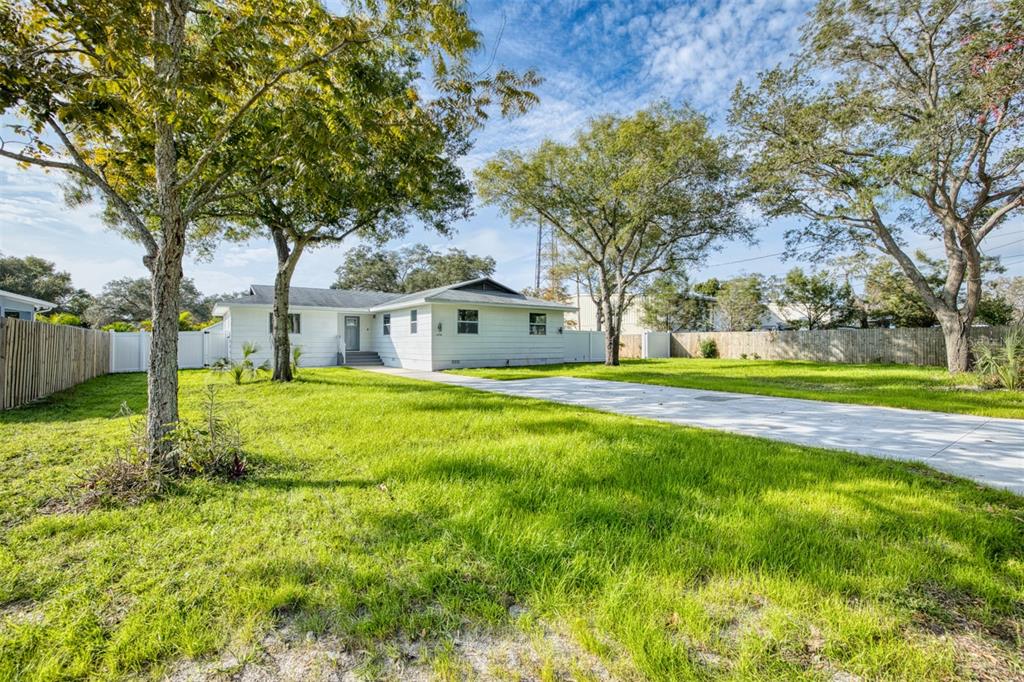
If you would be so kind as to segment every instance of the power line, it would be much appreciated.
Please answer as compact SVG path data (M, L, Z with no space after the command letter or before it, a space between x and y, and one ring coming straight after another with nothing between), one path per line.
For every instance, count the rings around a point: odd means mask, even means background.
M813 245L803 248L790 251L777 252L760 256L741 259L706 265L701 267L701 269L709 269L729 265L739 264L794 254L801 253L815 249L819 249L819 245ZM1024 242L1024 238L1020 238L1015 240L1001 244L995 245L986 245L986 251L990 251L1019 243ZM927 253L931 253L944 248L941 244L919 250Z

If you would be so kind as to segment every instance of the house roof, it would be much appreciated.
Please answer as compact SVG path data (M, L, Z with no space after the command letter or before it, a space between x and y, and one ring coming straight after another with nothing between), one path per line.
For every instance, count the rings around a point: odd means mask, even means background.
M482 305L513 306L565 310L575 310L575 306L528 297L488 277L484 277L408 294L372 291L290 287L289 306L332 308L369 311L390 310L420 303L468 303ZM214 310L214 314L222 314L226 308L236 305L273 306L273 285L251 285L248 295L218 301Z
M0 297L20 303L32 305L35 308L51 309L57 307L56 303L51 302L36 298L4 290L0 290Z
M418 303L465 303L483 305L510 306L553 309L558 310L576 310L575 306L558 302L529 297L488 277L484 277L404 295L374 306L371 310L378 311L395 309Z
M371 291L313 288L292 286L289 293L289 306L318 307L362 310L396 297L401 294ZM250 285L249 294L218 301L214 308L224 308L236 305L272 306L274 301L274 285Z

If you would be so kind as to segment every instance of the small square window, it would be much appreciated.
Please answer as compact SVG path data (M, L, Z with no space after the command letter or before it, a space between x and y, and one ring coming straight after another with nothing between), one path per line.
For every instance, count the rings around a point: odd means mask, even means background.
M546 335L546 313L529 313L529 335Z
M418 327L418 310L414 309L410 311L410 334L416 334Z
M479 324L479 319L478 310L459 309L457 321L457 334L478 334Z
M289 324L289 333L296 334L301 334L301 318L300 314L288 314ZM269 330L271 334L273 334L274 328L274 315L272 311L269 315Z
M383 317L383 335L391 335L391 313L384 313L382 317Z

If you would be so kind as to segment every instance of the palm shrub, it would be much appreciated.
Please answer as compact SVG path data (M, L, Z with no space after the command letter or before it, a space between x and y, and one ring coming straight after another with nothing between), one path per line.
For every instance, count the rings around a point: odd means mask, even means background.
M215 386L207 386L202 420L181 419L165 437L170 447L172 466L154 467L147 456L145 436L145 417L134 414L126 405L122 405L121 414L128 418L128 444L116 449L112 458L87 472L68 491L67 509L85 511L101 507L137 505L162 494L169 484L191 478L235 481L247 475L248 464L240 431L222 415Z
M1024 327L1017 326L1008 332L1002 341L979 345L975 351L975 369L982 376L985 383L992 386L999 386L1011 390L1021 390L1024 386Z
M226 372L233 378L235 385L240 385L246 379L256 379L263 372L269 371L269 360L257 366L251 356L259 351L259 345L246 341L242 347L242 359L237 362L232 362L227 359L220 360L211 367L216 371Z
M303 353L302 346L296 346L292 347L292 363L291 361L292 374L297 376L301 358Z
M168 437L172 445L172 459L177 463L179 475L183 477L202 477L235 480L245 475L247 466L241 435L238 429L222 416L217 400L217 389L207 385L202 421L180 420Z

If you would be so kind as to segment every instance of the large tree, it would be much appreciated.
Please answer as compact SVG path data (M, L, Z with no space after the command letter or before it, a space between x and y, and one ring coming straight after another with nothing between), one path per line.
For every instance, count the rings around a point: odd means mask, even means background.
M64 171L76 177L80 187L99 193L127 235L144 246L143 261L152 274L153 330L148 377L147 448L152 464L174 471L173 450L165 436L178 419L177 386L178 291L190 228L211 203L220 200L243 159L236 142L253 124L262 99L291 80L321 73L340 62L359 62L364 47L393 44L411 59L430 60L435 86L447 101L459 101L466 91L467 53L480 45L459 0L383 0L342 3L344 15L331 14L316 0L51 0L41 3L18 0L0 5L0 106L18 121L0 143L0 155L19 162Z
M604 116L595 119L568 144L546 141L532 152L502 151L477 173L479 193L485 201L499 206L515 222L533 226L542 218L574 253L571 260L583 262L594 277L606 334L606 364L617 366L622 315L635 298L655 276L701 258L719 239L745 234L733 186L736 164L727 152L725 141L709 133L706 119L690 110L659 104L626 117Z
M807 223L789 234L790 240L812 239L826 249L841 249L851 245L876 247L894 259L943 327L949 371L963 371L969 367L971 329L983 291L981 243L1024 203L1024 151L1020 146L1024 47L1018 3L971 0L820 0L803 32L803 47L792 67L768 70L754 89L737 86L730 120L751 161L747 176L768 216L800 215ZM907 250L915 232L938 240L944 249L942 286L937 292Z
M70 273L57 270L55 263L36 256L17 257L0 255L0 289L33 297L55 303L58 311L80 316L91 301L91 296L83 289L76 289L73 285Z
M883 321L898 327L929 327L935 324L936 320L935 316L911 281L891 258L878 258L871 262L864 277L863 302L866 314L869 320Z
M778 300L787 310L797 314L795 318L787 321L791 324L809 329L831 328L850 321L855 315L855 307L856 301L852 287L848 282L838 280L827 272L821 271L807 274L800 268L792 268L780 283Z
M757 273L731 279L719 285L716 297L716 308L718 312L717 325L728 331L748 331L759 326L768 310L766 302L767 295L765 278Z
M291 381L292 363L288 323L291 279L304 252L357 237L380 243L407 233L414 221L442 235L449 235L453 221L470 216L471 190L456 159L469 148L469 134L483 122L487 105L498 98L505 113L520 112L536 100L524 87L537 81L531 72L519 77L501 69L495 77L464 80L457 100L443 94L429 98L420 93L422 79L419 60L411 58L396 45L379 45L362 50L358 63L344 64L306 78L295 78L260 105L259 126L253 130L244 169L233 181L236 199L212 211L210 216L233 218L243 227L230 231L242 239L261 232L273 241L277 258L273 312L273 381ZM466 28L461 39L478 40L476 34Z
M711 329L712 319L713 300L708 296L695 292L690 285L685 272L678 273L664 273L655 279L649 287L644 291L641 306L641 324L657 331L673 332L679 330L706 331Z
M86 319L93 327L100 327L117 322L126 322L136 324L149 319L153 308L151 299L152 291L150 279L143 277L138 278L124 277L107 282L86 312ZM199 321L205 321L211 318L212 300L201 293L191 279L183 278L179 287L177 305L179 309Z
M64 171L73 177L78 192L97 192L126 235L143 245L143 262L151 273L153 333L148 371L147 448L152 465L172 472L178 467L166 435L178 419L177 374L178 293L189 225L201 209L216 196L233 169L232 138L248 121L252 106L289 74L322 67L336 55L368 39L362 19L332 17L317 2L276 0L158 0L154 1L54 0L42 3L20 1L2 4L0 15L0 99L4 112L17 120L0 144L0 155L22 163Z
M472 255L461 249L451 247L446 251L434 250L422 243L395 250L384 249L365 244L360 245L346 253L343 263L336 271L337 277L331 288L407 293L492 275L497 265L493 257Z
M863 308L868 318L887 321L898 327L929 327L935 325L938 321L934 313L912 282L894 260L886 256L863 259ZM945 282L945 262L930 257L919 249L913 255L914 262L931 288L938 295L943 289ZM991 287L986 287L977 305L976 320L991 324L1000 307L998 297L993 295ZM998 259L983 256L980 261L980 269L983 276L988 279L1005 271ZM961 291L960 304L967 295Z

